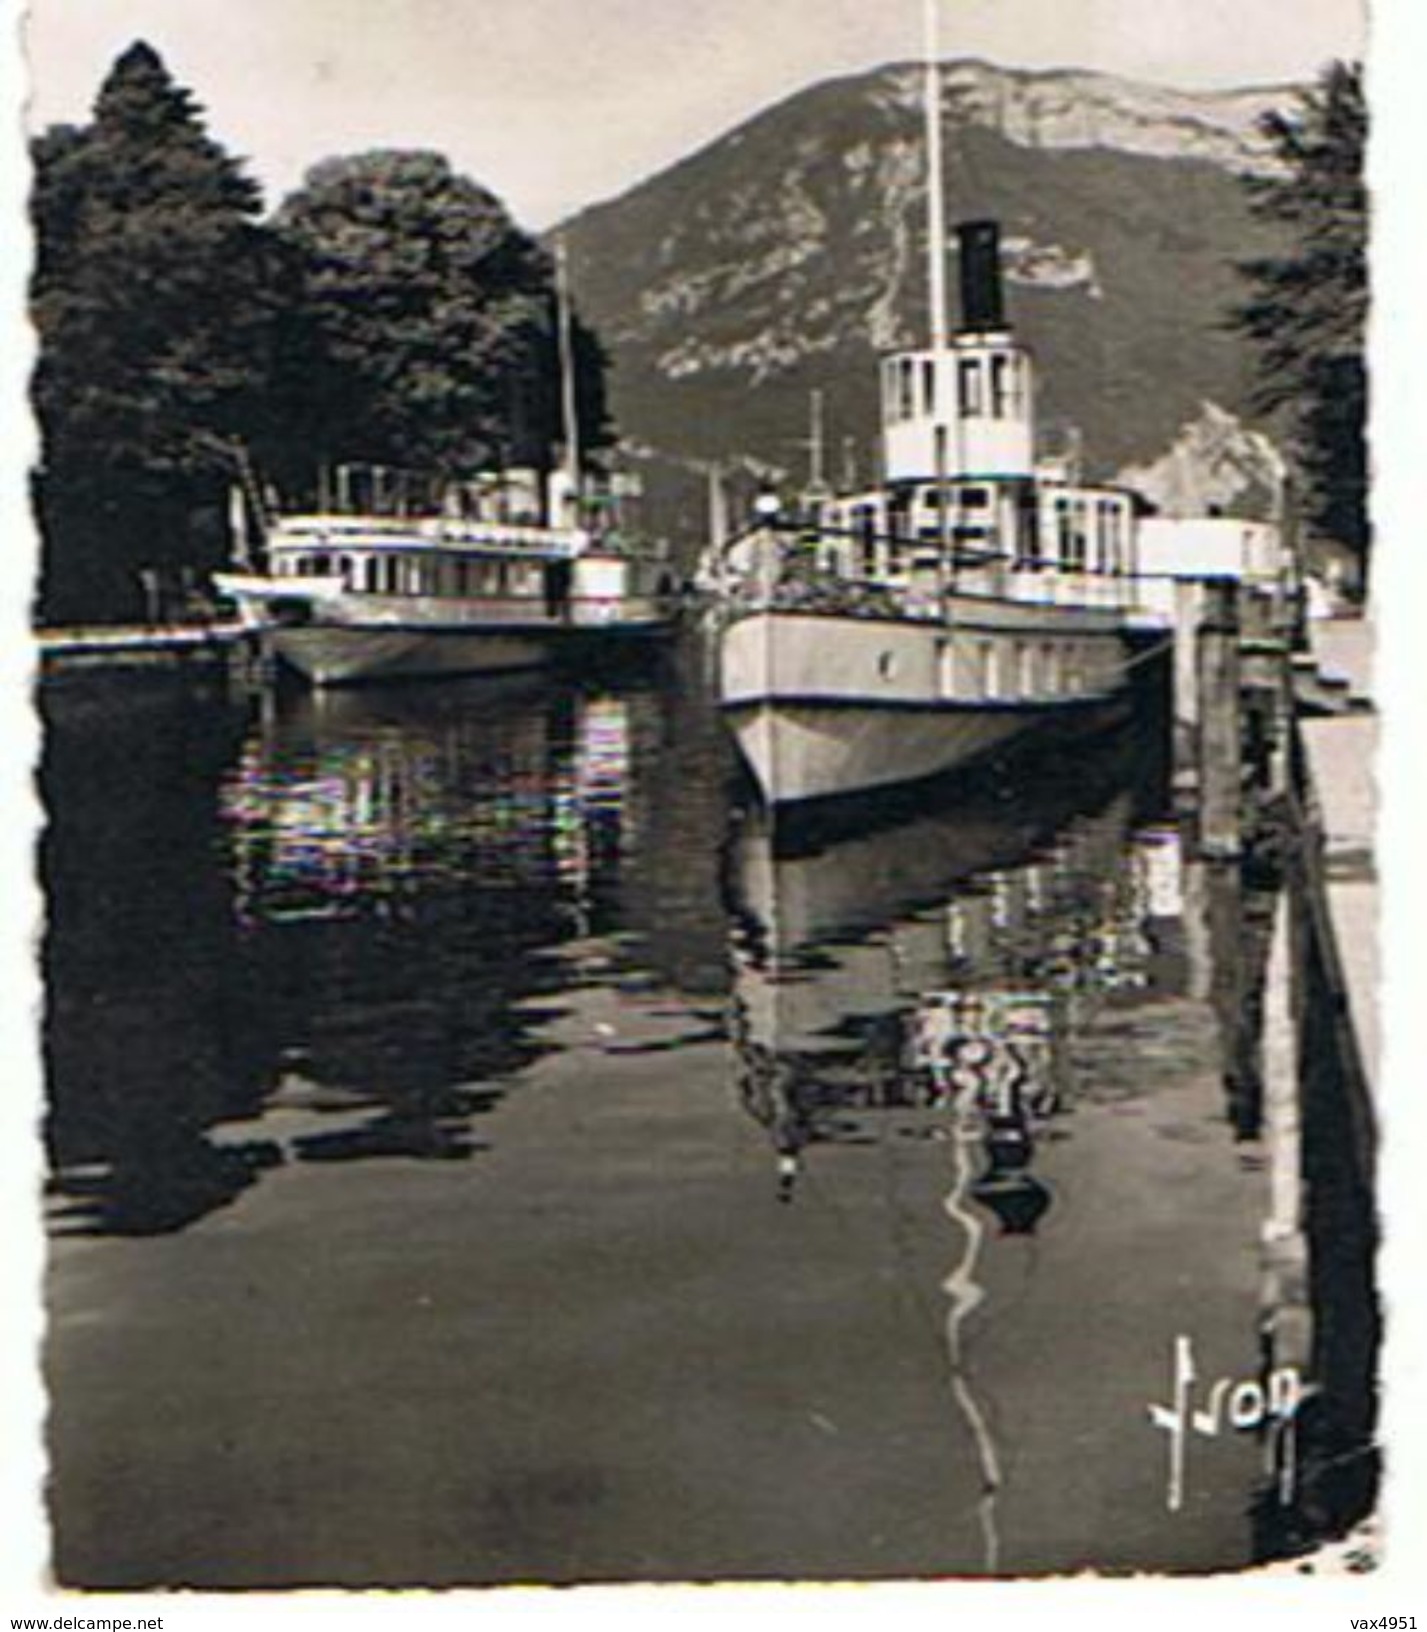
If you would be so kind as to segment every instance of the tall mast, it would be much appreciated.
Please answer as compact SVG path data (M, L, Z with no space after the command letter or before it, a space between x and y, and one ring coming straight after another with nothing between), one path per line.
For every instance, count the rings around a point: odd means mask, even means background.
M825 453L823 407L823 392L815 388L810 392L809 483L810 491L821 493L825 488Z
M938 56L937 21L937 0L925 0L925 115L928 162L928 254L929 258L930 348L942 351L948 344L945 256L946 234L940 96L941 80Z
M575 365L565 243L562 237L556 244L556 288L562 407L565 447L565 466L571 494L579 494L581 456L575 378Z

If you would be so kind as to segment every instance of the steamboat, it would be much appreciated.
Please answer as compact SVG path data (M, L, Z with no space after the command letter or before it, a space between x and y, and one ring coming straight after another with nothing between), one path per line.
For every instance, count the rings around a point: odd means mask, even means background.
M425 501L394 497L379 473L369 473L364 489L343 470L338 504L315 512L278 518L264 530L265 571L221 573L214 582L235 605L244 624L270 655L317 687L396 678L466 675L533 668L585 650L640 645L671 632L678 608L675 575L661 553L630 538L621 527L620 494L563 480L563 469L544 481L532 470L447 485Z
M724 609L719 656L720 705L765 802L777 807L873 790L951 772L1014 737L1050 726L1103 729L1126 716L1137 632L1138 525L1144 504L1127 488L1081 483L1075 457L1037 458L1034 361L1006 321L998 223L972 220L957 228L962 322L951 335L946 310L938 68L928 49L926 112L929 154L930 344L883 358L880 376L883 481L875 490L845 494L814 491L788 512L769 494L751 526L725 546L720 563Z

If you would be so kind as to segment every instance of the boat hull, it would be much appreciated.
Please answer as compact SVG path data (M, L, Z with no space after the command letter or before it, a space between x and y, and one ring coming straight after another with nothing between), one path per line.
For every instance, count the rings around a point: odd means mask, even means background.
M550 645L547 637L509 633L311 626L271 630L266 637L274 655L312 685L322 688L399 678L425 678L505 672L538 667L549 661Z
M592 629L574 627L504 630L493 628L421 628L363 627L317 623L268 629L264 637L272 654L313 686L323 688L399 679L430 679L532 670L588 652L642 650L670 632L669 623L652 622Z
M1127 643L1116 619L1090 610L1047 618L1043 609L1008 607L973 609L978 621L885 620L772 611L749 615L726 628L721 641L721 699L726 720L766 803L790 805L847 796L946 775L1023 736L1059 727L1100 730L1126 717Z

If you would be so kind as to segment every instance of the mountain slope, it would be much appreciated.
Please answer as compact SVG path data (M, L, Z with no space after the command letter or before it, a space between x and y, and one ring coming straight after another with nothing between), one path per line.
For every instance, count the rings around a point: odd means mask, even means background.
M708 461L800 475L810 389L824 392L833 467L854 466L864 480L875 466L876 353L924 337L926 300L925 205L918 69L900 66L810 87L618 199L582 213L564 227L579 304L612 354L612 405L624 438L651 457L656 488ZM1079 430L1090 472L1105 474L1157 460L1209 401L1236 415L1247 391L1247 357L1224 320L1240 292L1233 262L1268 248L1264 228L1249 218L1240 174L1264 164L1253 121L1288 93L1262 90L1201 98L1073 71L1036 76L958 62L944 72L948 218L994 215L1003 224L1011 317L1039 357L1043 427ZM671 489L687 509L689 481Z

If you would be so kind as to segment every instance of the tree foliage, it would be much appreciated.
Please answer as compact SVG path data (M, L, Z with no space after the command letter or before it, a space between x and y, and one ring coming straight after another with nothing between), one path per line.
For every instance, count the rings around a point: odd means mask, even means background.
M140 606L138 571L144 567L211 564L222 544L215 516L233 469L231 447L251 434L261 414L272 334L274 269L271 241L257 221L262 203L257 187L207 133L192 95L174 83L155 51L139 42L121 55L99 92L90 126L53 129L35 143L32 209L37 236L31 307L41 343L32 392L43 438L37 493L46 545L41 592L43 613L52 618L132 615Z
M1321 534L1352 547L1366 566L1370 542L1367 490L1365 339L1369 296L1367 264L1368 204L1364 172L1367 114L1361 66L1333 62L1290 112L1270 114L1263 125L1279 162L1275 173L1250 179L1252 206L1258 215L1284 229L1288 246L1281 254L1244 263L1251 293L1236 315L1237 325L1252 341L1257 354L1256 406L1285 418L1300 475L1305 516Z
M563 435L553 268L546 252L514 224L496 198L431 152L383 152L322 163L268 223L257 186L206 131L199 106L147 44L136 43L120 56L100 89L89 125L53 127L34 143L32 312L41 344L32 390L43 443L34 487L43 541L40 614L49 623L135 617L145 609L140 581L154 570L205 572L226 552L225 497L242 461L250 460L288 496L311 498L321 463L364 461L448 474L515 462L548 466ZM581 441L588 448L604 437L603 356L593 335L575 324Z
M281 206L275 224L301 263L308 351L317 358L296 408L310 432L308 446L321 457L405 465L452 474L506 462L547 465L563 433L559 410L559 368L552 264L542 248L516 226L494 195L452 170L441 155L420 151L384 151L326 161L310 172L303 188ZM581 432L587 442L603 427L602 358L587 332L576 349L584 385Z

